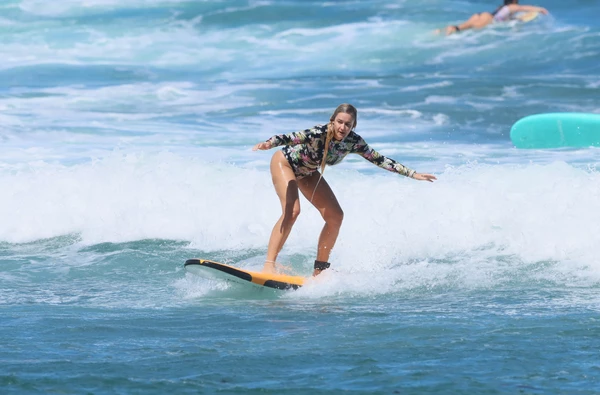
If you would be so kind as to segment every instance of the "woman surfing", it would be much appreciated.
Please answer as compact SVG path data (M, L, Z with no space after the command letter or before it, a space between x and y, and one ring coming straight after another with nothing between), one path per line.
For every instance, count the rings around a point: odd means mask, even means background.
M417 180L433 182L437 178L430 174L419 173L395 161L380 154L369 146L362 137L354 131L357 124L357 109L350 104L342 104L337 107L326 125L318 125L300 132L274 136L254 146L253 150L266 150L280 146L285 146L273 154L270 169L275 190L280 200L282 212L271 233L263 272L275 272L277 256L283 247L300 212L299 191L319 211L325 223L318 240L317 256L314 265L313 277L330 267L329 258L332 249L337 239L344 215L335 195L323 176L325 165L334 165L339 163L350 153L357 154L383 169Z

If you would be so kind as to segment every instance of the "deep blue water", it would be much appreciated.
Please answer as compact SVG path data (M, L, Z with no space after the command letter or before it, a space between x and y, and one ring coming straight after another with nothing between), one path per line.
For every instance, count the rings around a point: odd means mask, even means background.
M10 0L0 3L0 242L0 389L2 393L122 394L209 393L596 394L600 385L600 336L599 149L518 150L509 141L510 127L522 117L538 113L566 111L600 113L600 2L544 0L551 15L526 24L497 25L444 38L431 32L497 6L493 1L220 1ZM267 168L272 152L253 152L250 147L276 133L288 133L326 122L337 104L352 102L359 110L357 130L374 148L410 167L439 177L435 184L416 182L381 170L355 155L325 173L346 215L332 259L333 268L294 293L263 290L210 281L185 272L182 265L188 258L209 258L251 269L261 268L269 235L280 209ZM305 200L302 213L279 259L299 274L310 274L322 221Z

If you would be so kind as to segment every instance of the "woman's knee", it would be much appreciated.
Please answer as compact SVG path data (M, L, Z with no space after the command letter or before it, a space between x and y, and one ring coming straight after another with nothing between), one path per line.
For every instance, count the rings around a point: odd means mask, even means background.
M329 209L325 211L323 217L326 223L329 225L340 227L343 221L344 215L344 211L340 208L336 209Z
M299 203L300 202L296 202L296 204L291 204L284 209L283 216L283 220L289 223L294 224L300 214L301 210Z

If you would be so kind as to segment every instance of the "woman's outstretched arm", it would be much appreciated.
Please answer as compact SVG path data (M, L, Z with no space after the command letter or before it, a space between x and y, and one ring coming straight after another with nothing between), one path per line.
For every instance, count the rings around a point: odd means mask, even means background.
M396 161L381 154L372 148L361 138L353 146L352 152L356 153L372 163L386 170L393 172L418 180L422 180L432 182L438 178L430 174L419 173L403 165Z

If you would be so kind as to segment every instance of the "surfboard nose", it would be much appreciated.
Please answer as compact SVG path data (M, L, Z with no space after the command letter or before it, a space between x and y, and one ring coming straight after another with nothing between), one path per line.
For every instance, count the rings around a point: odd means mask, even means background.
M515 147L529 149L560 148L564 147L579 148L595 146L600 146L600 114L582 113L549 113L545 114L538 114L525 117L516 122L512 127L510 133L510 137Z
M184 264L185 269L190 272L211 280L217 279L218 280L231 281L246 284L252 284L258 286L272 288L282 290L294 290L299 288L304 284L305 278L301 276L293 276L280 274L250 271L214 261L194 258L186 260Z

